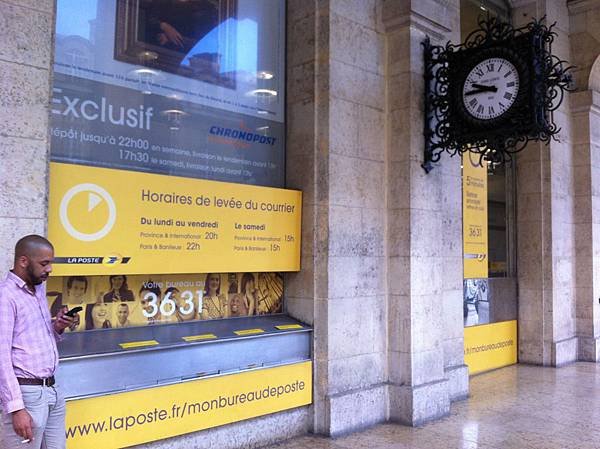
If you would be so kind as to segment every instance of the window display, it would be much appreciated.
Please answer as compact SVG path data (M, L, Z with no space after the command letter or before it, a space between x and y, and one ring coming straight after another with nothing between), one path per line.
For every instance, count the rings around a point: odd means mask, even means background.
M268 188L285 186L284 89L285 2L254 0L94 0L82 2L58 0L57 7L53 93L50 121L51 146L49 231L57 245L56 272L64 276L51 277L48 286L48 301L54 315L63 306L83 308L80 323L71 332L148 326L281 313L283 308L283 276L275 272L286 267L267 265L300 241L293 231L280 236L268 216L276 216L279 224L285 211L256 208L276 202ZM208 207L219 208L209 221ZM228 221L233 209L244 211ZM204 180L222 181L205 187ZM198 274L194 270L213 270L217 272ZM241 202L242 195L249 195L252 201ZM223 269L244 272L222 273ZM136 209L138 202L147 208Z
M63 305L71 309L79 305L83 308L79 325L67 331L75 332L100 329L134 327L161 324L272 314L282 312L283 292L283 276L279 273L210 273L194 275L187 274L175 275L129 275L52 277L48 279L47 297L53 317Z

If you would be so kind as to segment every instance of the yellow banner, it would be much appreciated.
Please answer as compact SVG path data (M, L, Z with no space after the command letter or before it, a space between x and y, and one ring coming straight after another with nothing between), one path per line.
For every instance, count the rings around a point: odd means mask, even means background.
M463 243L464 265L464 278L488 278L488 223L487 200L487 171L486 164L479 165L479 155L468 152L463 154L462 160L463 164Z
M300 267L300 236L302 195L300 191L272 188L56 163L50 163L49 236L56 249L54 271L55 275L74 275L270 271L298 271Z
M193 381L100 397L67 402L66 428L68 449L106 449L121 448L197 431L310 404L312 400L312 362L307 362Z
M464 328L464 359L469 368L469 374L474 374L517 363L517 320L508 321L490 324L468 327Z

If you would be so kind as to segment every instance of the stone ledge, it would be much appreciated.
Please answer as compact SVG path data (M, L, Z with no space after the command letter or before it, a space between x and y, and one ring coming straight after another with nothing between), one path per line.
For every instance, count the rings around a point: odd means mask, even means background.
M426 423L449 415L450 411L450 406L449 383L447 379L438 381L417 386L395 385L390 385L390 420L392 421L411 426L420 426Z
M580 336L578 339L578 361L595 362L600 362L600 338L592 337L584 337Z
M552 343L552 366L559 367L575 362L578 358L578 339L579 338L575 337L570 338L555 342Z
M449 401L452 402L467 399L469 395L469 378L468 365L460 365L452 366L445 368L445 375L448 380Z
M353 432L365 429L379 423L387 421L388 386L384 384L380 384L367 389L351 391L330 396L326 399L327 415L328 427L325 432L328 436L337 437Z

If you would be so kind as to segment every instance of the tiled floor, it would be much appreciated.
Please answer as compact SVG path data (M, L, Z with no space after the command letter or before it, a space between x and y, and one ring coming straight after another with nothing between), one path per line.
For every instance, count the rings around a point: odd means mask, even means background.
M600 364L578 363L558 369L519 365L470 378L470 399L451 405L451 416L420 428L413 428L392 424L383 424L366 431L335 439L310 436L297 438L268 448L270 449L448 449L600 449Z

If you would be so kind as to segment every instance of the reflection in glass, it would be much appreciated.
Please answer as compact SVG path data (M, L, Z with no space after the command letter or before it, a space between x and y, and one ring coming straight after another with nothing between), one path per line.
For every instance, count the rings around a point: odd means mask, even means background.
M469 326L489 323L490 319L489 312L489 296L488 279L465 279L463 286L463 308L464 326Z
M138 64L233 89L235 85L235 70L239 68L234 54L235 36L238 31L242 32L247 28L236 20L237 0L144 0L140 1L122 0L118 2L117 18L117 35L115 49L115 59Z

